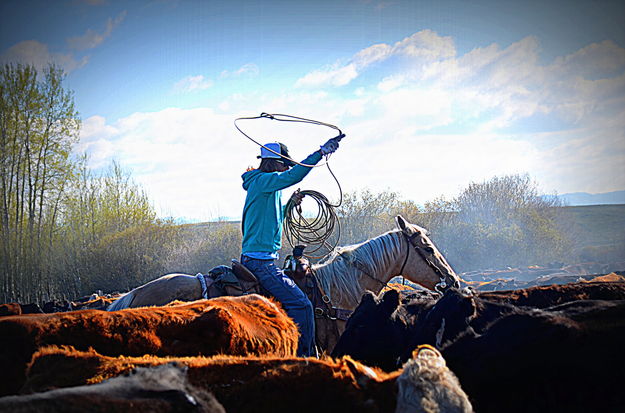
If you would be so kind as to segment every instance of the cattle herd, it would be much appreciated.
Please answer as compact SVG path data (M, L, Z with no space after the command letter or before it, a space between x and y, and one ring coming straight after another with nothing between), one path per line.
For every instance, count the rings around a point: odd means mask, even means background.
M513 290L480 292L469 289L448 289L443 295L424 290L386 289L378 295L365 292L332 353L316 358L296 358L297 327L275 301L255 294L186 302L173 302L166 306L134 308L113 312L102 311L110 300L99 297L81 304L85 308L62 312L27 314L29 308L15 303L0 305L0 411L12 412L320 412L557 412L621 411L625 410L625 282L581 282Z

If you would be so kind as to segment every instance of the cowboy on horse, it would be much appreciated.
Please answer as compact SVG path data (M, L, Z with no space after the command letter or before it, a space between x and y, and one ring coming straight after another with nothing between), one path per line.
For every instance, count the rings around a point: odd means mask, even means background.
M249 170L242 175L243 187L247 192L242 218L242 229L243 233L241 263L257 277L262 287L280 302L289 316L296 322L301 333L297 352L298 356L315 356L315 328L313 306L306 295L291 278L286 275L275 263L281 246L282 226L284 219L284 208L282 204L282 190L301 182L313 167L293 163L290 159L287 147L281 143L269 143L261 147L261 161L258 168ZM324 155L329 155L339 148L339 139L332 138L305 159L301 164L316 165ZM294 202L301 203L302 196L296 191L292 196Z

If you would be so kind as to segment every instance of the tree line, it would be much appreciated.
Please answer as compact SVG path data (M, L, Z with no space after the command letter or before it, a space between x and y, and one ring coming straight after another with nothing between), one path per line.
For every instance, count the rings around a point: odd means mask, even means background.
M158 218L148 196L121 165L114 162L103 172L95 173L88 168L86 156L72 156L72 148L77 143L81 124L71 92L63 87L64 73L52 65L39 74L32 66L6 64L0 70L0 301L39 302L56 298L76 298L100 290L104 292L126 291L166 273L177 272L189 273L206 272L215 265L226 264L240 254L241 231L239 223L225 222L179 225L170 220ZM458 272L494 267L539 264L570 258L570 235L559 214L561 203L557 197L546 198L539 195L536 183L527 175L509 175L471 184L454 198L441 197L421 205L401 199L399 194L389 190L376 193L366 189L346 194L337 210L341 227L341 245L360 242L392 229L397 214L428 229L439 248ZM291 253L285 242L281 257Z
M72 149L78 140L81 123L72 92L63 87L64 72L53 65L38 73L33 66L6 64L0 68L0 300L25 302L46 300L63 296L74 297L96 289L113 288L112 284L102 281L110 271L106 264L117 247L126 254L127 264L112 263L123 268L124 274L130 281L120 285L125 287L141 278L142 265L132 263L139 257L146 262L151 258L142 248L156 241L168 224L157 218L147 196L120 165L113 163L108 171L95 175L86 166L87 158L72 156ZM135 243L119 246L120 237ZM132 275L136 269L139 275Z
M48 267L51 251L57 234L55 224L62 212L62 203L67 184L73 172L69 157L72 145L77 141L80 124L71 93L63 88L61 70L51 66L39 75L33 66L5 65L0 72L0 205L2 273L2 291L5 297L28 298L28 285L39 284L48 289L52 286L49 281L50 271Z

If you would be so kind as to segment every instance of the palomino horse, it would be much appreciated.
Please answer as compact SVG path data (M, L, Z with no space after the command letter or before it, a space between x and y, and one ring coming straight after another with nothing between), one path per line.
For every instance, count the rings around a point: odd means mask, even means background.
M370 290L377 294L394 276L400 275L410 281L432 290L460 286L458 277L428 237L426 230L398 216L396 221L399 228L359 244L337 248L320 263L313 265L312 270L324 296L324 300L332 307L352 311L357 306L364 291ZM199 280L194 276L183 274L168 274L135 289L124 295L108 307L109 312L125 308L155 305L164 305L174 300L190 301L202 299L202 288ZM344 320L331 320L336 323L332 333L326 328L327 334L333 336L325 338L324 349L329 352L344 329Z

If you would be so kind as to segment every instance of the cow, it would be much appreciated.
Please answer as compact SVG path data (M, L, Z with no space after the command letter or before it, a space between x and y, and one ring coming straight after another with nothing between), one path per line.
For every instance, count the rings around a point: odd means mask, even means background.
M39 305L35 303L26 304L12 303L6 303L0 305L0 317L8 316L13 315L30 314L43 313L43 312Z
M65 299L59 300L54 300L43 303L42 308L44 313L48 313L65 312L71 311L72 309L71 303Z
M0 411L16 413L38 413L44 411L48 413L97 412L120 412L135 413L139 412L168 413L174 412L205 413L225 413L224 409L209 392L189 384L186 375L186 367L174 364L167 364L153 368L140 368L127 376L116 377L101 383L61 389L23 396L9 396L0 398Z
M119 297L114 297L98 296L94 294L89 299L72 301L70 302L70 306L72 311L84 309L95 309L105 311L110 304L115 301Z
M420 345L412 353L412 358L404 364L402 374L397 378L398 391L397 404L395 412L421 412L430 413L447 412L466 413L474 411L466 394L462 389L457 377L446 367L445 360L439 351L428 345Z
M296 411L300 413L326 411L333 412L357 411L362 412L387 412L406 413L415 411L434 412L440 411L463 413L471 412L472 408L456 377L448 369L440 352L428 345L417 349L403 368L389 373L362 364L347 357L337 359L295 358L218 356L208 357L164 358L154 356L132 357L106 357L92 350L80 351L67 347L48 347L35 354L28 372L28 379L24 391L40 391L54 388L94 383L123 374L135 368L160 365L173 362L187 366L189 383L193 386L211 392L229 413L254 411L275 413Z
M274 301L258 295L248 295L239 297L223 297L166 307L149 307L123 310L118 312L105 312L97 310L85 310L54 314L39 314L27 316L12 316L0 318L0 369L3 373L0 378L0 396L15 393L23 384L25 367L37 349L47 345L69 345L85 350L91 347L102 354L110 356L140 356L146 354L165 356L182 356L224 354L243 355L254 355L269 354L279 356L290 356L295 354L298 340L297 326Z
M364 294L359 305L347 323L346 332L341 337L332 355L336 357L349 354L368 364L379 366L387 371L395 369L402 360L397 360L401 353L407 356L417 344L429 344L441 346L446 341L452 340L469 326L469 317L471 317L471 327L480 329L503 314L515 311L515 307L544 308L572 301L592 299L603 300L625 300L625 283L605 283L582 283L534 287L520 290L483 292L470 299L456 291L441 298L428 292L419 291L403 296L391 291L381 294L379 298L371 293ZM445 328L441 329L444 318ZM479 318L473 315L479 313Z
M0 317L8 316L13 315L21 315L22 313L22 309L19 303L16 303L12 302L14 303L9 303L1 304L0 307Z
M622 390L622 385L625 381L625 353L625 301L600 301L589 300L567 303L544 310L523 310L505 315L490 325L480 335L470 331L442 349L450 367L457 375L463 387L471 397L478 411L541 412L565 411L571 412L606 411L620 411L625 405L625 395Z
M537 308L545 308L573 301L582 300L621 300L625 299L625 282L580 282L559 285L537 286L524 289L505 291L497 291L479 292L478 297L490 301L513 304L513 305Z
M507 303L493 302L455 290L450 290L437 301L417 300L402 304L397 293L390 291L380 297L366 295L348 322L346 330L336 347L333 356L350 355L360 361L389 370L407 359L417 345L427 343L434 345L441 350L450 368L458 377L463 388L469 395L477 411L547 411L562 410L579 411L598 410L597 405L609 411L625 400L619 387L625 377L625 356L622 351L625 345L625 301L589 300L575 301L541 309L515 306ZM600 402L596 401L598 394L602 395Z
M442 343L453 340L468 327L468 320L476 311L475 306L483 304L468 300L455 289L436 300L429 296L408 296L402 300L396 290L390 290L377 297L372 293L365 293L359 305L347 322L345 333L341 336L332 354L333 358L345 355L351 355L368 364L380 367L387 371L392 371L405 361L399 359L406 351L410 352L420 344L428 344L440 347ZM484 317L477 320L482 323L495 318L505 311L513 311L514 307L506 304L489 303L488 311L481 311L488 314L488 318ZM441 323L445 323L445 328L441 329Z
M73 311L84 309L93 309L104 310L119 297L101 296L94 294L92 296L84 297L74 301L51 301L44 304L45 311L36 303L25 304L11 303L0 304L0 317L12 315L51 313Z

